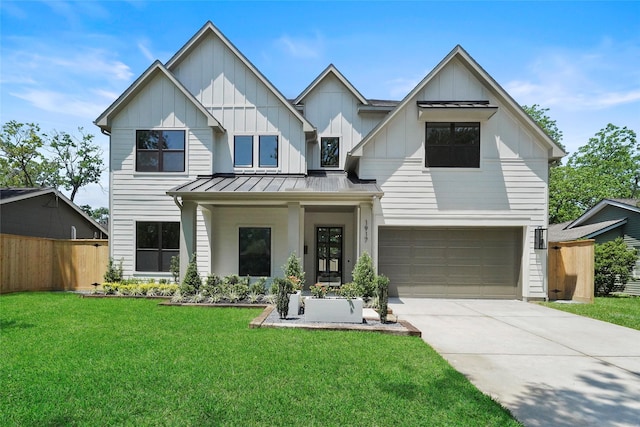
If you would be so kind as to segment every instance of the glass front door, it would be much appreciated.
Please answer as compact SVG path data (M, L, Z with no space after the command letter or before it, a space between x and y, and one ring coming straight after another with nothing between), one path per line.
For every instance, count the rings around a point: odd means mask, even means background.
M316 264L317 268L316 275L316 279L317 283L323 283L332 286L340 286L342 283L342 267L343 259L342 255L343 247L343 227L316 227L316 246L317 250L316 257Z

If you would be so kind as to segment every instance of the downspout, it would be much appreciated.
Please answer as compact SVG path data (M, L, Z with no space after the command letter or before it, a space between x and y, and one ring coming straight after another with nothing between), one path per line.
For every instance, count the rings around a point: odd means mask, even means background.
M174 202L179 209L182 210L183 206L183 205L179 200L178 202L178 197L179 196L175 195L173 197Z

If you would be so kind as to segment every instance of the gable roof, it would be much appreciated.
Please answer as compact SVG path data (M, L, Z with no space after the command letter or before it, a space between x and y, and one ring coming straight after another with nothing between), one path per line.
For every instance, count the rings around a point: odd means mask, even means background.
M569 228L570 222L550 225L548 229L548 241L553 242L571 241L585 238L589 239L619 227L627 223L627 218L617 219L611 220Z
M429 73L428 73L422 81L418 83L414 89L407 94L403 100L366 136L347 154L349 164L354 162L351 157L360 157L363 152L363 147L377 135L429 82L447 65L456 58L464 64L481 83L491 90L491 92L509 107L512 112L519 118L521 122L526 123L532 130L547 146L550 160L559 159L566 154L522 108L459 44Z
M640 214L640 199L604 199L568 225L566 228L571 228L578 227L590 218L607 207L612 206Z
M83 217L88 222L101 231L104 235L108 236L108 231L103 226L88 215L84 211L55 188L0 188L0 205L4 205L49 194L53 195L65 203Z
M221 40L224 45L265 85L280 101L284 106L290 110L292 114L302 122L304 132L313 132L317 129L295 109L275 86L222 34L222 33L211 21L207 21L203 27L166 63L166 69L171 70L178 66L189 54L190 52L204 40L209 33L212 33Z
M318 75L307 88L305 88L297 98L293 102L293 104L298 104L326 78L331 74L337 78L352 94L356 98L358 99L361 104L368 105L369 101L355 88L333 64L330 64L327 68Z
M221 123L213 116L211 112L207 109L190 93L160 61L156 60L143 74L131 84L127 90L106 109L93 123L105 131L110 132L112 118L126 106L155 76L159 74L165 76L196 108L204 114L207 119L207 124L220 132L226 132Z

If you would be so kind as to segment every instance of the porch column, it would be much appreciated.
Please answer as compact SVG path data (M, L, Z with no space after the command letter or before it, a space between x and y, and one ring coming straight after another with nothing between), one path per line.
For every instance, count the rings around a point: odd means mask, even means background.
M180 279L182 280L187 270L189 262L196 249L196 219L197 203L187 201L183 201L181 209L180 236Z
M359 212L358 225L358 258L364 251L368 252L373 258L373 235L374 229L373 225L372 204L370 203L360 203L358 211Z
M302 236L304 235L304 231L303 227L304 225L303 210L298 202L288 203L288 248L289 254L294 253L299 257L302 258L303 254L303 241Z

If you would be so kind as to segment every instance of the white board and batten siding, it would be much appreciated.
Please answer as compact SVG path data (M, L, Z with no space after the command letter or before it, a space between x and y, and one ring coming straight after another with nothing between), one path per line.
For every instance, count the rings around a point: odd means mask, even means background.
M458 60L453 60L420 91L364 148L357 172L362 179L375 179L385 194L375 206L376 224L381 226L460 227L521 227L523 252L521 280L523 280L522 297L545 298L546 253L533 250L533 231L537 226L546 227L548 167L547 152L528 129L517 120L507 105L503 104ZM479 169L426 168L424 156L425 122L418 120L417 100L487 100L498 107L497 113L487 121L481 122L481 156Z
M207 118L163 75L157 75L113 119L110 153L110 207L111 255L117 262L123 258L124 276L144 276L144 274L135 272L135 221L180 221L180 210L166 191L180 184L193 179L199 174L212 174L212 163L214 130L207 125ZM136 141L136 130L167 129L185 130L185 172L169 173L164 172L152 173L135 171ZM199 270L208 271L208 245L200 244L202 236L198 236L198 251L206 252L198 258ZM199 209L198 216L198 229L203 229L204 219ZM149 277L157 277L163 274L149 273Z
M171 70L178 79L195 97L204 106L223 124L227 132L217 138L214 159L214 168L216 172L232 173L231 172L306 173L305 150L305 137L301 120L255 75L253 71L214 34L210 33L194 47L192 51ZM278 168L251 168L233 169L233 153L234 135L277 135L279 139Z
M309 145L307 161L310 169L320 169L320 137L340 137L340 152L339 168L343 170L347 153L367 134L374 128L383 117L385 113L358 113L359 101L349 89L334 75L330 73L304 97L304 116L318 128L318 141Z

